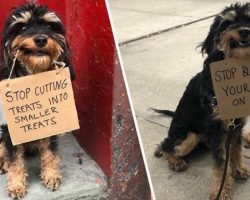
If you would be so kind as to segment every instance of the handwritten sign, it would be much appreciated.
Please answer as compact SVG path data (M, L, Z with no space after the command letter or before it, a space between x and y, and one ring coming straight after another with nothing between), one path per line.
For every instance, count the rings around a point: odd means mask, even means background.
M225 60L212 63L210 66L211 73L213 85L218 104L220 114L223 119L227 119L244 117L250 115L250 59L228 59L227 64L226 64Z
M28 76L12 79L8 83L8 80L5 80L0 83L0 93L2 104L3 102L4 113L8 126L12 142L15 145L48 137L73 130L79 129L79 124L74 98L70 77L69 68L65 68L60 70L60 74L55 70Z

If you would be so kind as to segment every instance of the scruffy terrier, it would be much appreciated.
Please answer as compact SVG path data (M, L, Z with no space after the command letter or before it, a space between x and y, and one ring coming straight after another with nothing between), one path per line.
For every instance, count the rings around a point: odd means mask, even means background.
M5 25L2 36L2 55L1 78L6 80L9 76L14 57L17 57L12 77L13 78L44 72L55 68L54 62L64 62L70 69L72 80L74 76L73 70L70 59L70 52L68 44L66 40L64 28L62 22L55 12L51 11L45 6L41 6L30 3L14 10L9 17ZM41 172L40 176L43 184L49 189L53 191L58 188L62 180L62 176L59 167L59 157L56 151L57 145L55 136L48 138L15 146L13 146L9 134L7 124L1 124L2 137L0 143L0 169L7 171L7 191L11 198L18 199L23 198L26 193L26 181L28 174L25 167L25 162L24 158L26 154L32 154L39 152L41 164Z
M169 115L173 115L173 117L167 137L161 143L155 153L155 157L165 156L171 169L175 171L181 171L187 169L187 163L184 156L189 155L199 142L205 142L210 149L215 163L213 170L213 178L212 189L210 195L210 200L215 200L221 183L225 164L225 139L228 134L227 126L229 122L221 119L216 105L214 101L215 94L213 88L210 72L210 64L213 62L223 60L226 58L234 58L241 59L250 57L250 3L242 5L238 3L226 8L216 16L205 41L201 45L202 53L207 54L202 71L192 78L187 87L174 113L167 111L159 111ZM245 123L245 118L236 118L235 123L236 129L233 130L232 140L230 148L229 165L225 181L225 184L220 197L221 200L227 200L231 199L231 191L233 183L233 179L247 179L250 173L243 162L242 149L242 129Z

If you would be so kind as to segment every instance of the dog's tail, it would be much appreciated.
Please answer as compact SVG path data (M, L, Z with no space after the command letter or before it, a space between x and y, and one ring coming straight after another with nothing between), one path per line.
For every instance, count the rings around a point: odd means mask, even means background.
M168 116L173 117L175 113L175 112L168 110L161 110L153 108L149 108L149 110L151 110L157 113L163 114Z
M174 111L166 110L161 110L153 108L150 107L149 110L151 110L157 113L158 113L171 117L173 117L175 113ZM164 153L162 152L164 152L162 148L162 144L161 144L159 145L158 145L154 153L154 156L158 158L162 157Z

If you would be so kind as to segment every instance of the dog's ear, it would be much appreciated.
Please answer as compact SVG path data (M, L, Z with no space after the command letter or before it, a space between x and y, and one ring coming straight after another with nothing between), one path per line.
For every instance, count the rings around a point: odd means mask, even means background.
M214 20L213 24L210 27L209 33L208 34L206 38L199 46L201 47L201 51L202 55L206 53L206 54L210 54L213 49L215 49L216 41L215 42L216 38L216 32L219 26L221 20L219 16L217 16Z
M62 55L65 57L61 57L60 60L63 60L61 61L65 62L66 66L69 67L71 80L74 80L75 79L75 75L74 68L72 62L72 58L69 44L68 43L66 39L65 44L64 48L63 46L65 54Z
M74 68L72 63L71 63L67 65L69 67L71 80L74 80L75 79L75 75Z
M1 49L1 72L0 77L1 75L1 80L3 79L7 79L9 76L11 66L12 62L10 54L9 55L10 49L10 45L6 38L7 38L6 34L4 32L3 35Z

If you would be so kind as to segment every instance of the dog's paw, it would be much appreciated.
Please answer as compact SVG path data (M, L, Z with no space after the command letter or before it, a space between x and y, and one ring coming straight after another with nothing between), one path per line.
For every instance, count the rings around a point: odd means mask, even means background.
M250 149L250 134L247 132L243 132L242 136L243 144L245 148Z
M167 162L168 160L169 167L173 170L177 172L183 171L187 169L188 165L184 159L180 157L175 156L172 154L167 153L166 156Z
M235 179L242 180L246 180L250 175L250 174L249 170L245 167L242 167L238 169L233 172L233 176Z
M232 200L232 198L229 192L227 192L223 191L220 196L219 200ZM209 200L217 200L217 193L211 193L210 196Z
M0 161L0 174L6 174L8 170L8 165L6 161L5 163L3 159L1 163L1 159Z
M59 175L46 176L46 175L41 176L42 182L45 186L47 188L51 190L52 191L53 191L57 190L62 181L62 179L61 175L57 174Z
M24 197L27 191L26 190L25 186L24 186L18 185L20 186L14 186L7 188L7 191L9 195L12 199L20 199Z
M178 159L173 162L169 163L169 167L173 170L177 172L180 172L186 170L188 167L188 165L185 161L181 159Z

